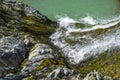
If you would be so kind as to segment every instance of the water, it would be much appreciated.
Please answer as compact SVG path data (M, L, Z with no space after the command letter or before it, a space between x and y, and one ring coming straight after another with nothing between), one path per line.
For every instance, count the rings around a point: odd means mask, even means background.
M20 0L18 1L22 1L30 5L41 12L42 13L50 18L50 19L55 20L56 20L56 15L68 16L72 18L77 20L78 19L88 16L91 16L95 18L109 18L113 16L118 15L120 12L120 1L118 0L51 0L53 1L49 0L34 0L36 1L32 0Z
M106 51L112 51L114 49L120 49L120 17L119 15L117 18L114 18L110 20L106 20L101 22L98 22L93 19L92 19L89 17L85 17L86 22L88 21L87 26L88 25L92 26L91 27L83 28L78 28L76 27L76 23L81 24L81 23L70 18L66 17L59 19L60 20L59 22L60 26L56 31L55 33L50 36L52 42L57 46L64 52L67 57L69 57L71 63L76 64L74 63L79 63L79 62L92 56L95 56ZM95 23L94 25L92 24L88 24L89 23ZM84 24L86 24L85 22Z
M53 20L57 20L59 24L59 28L57 29L55 33L50 36L51 42L62 50L64 54L68 57L71 63L74 64L78 63L83 60L92 57L90 56L94 56L94 57L106 51L112 51L115 49L120 49L120 14L120 1L118 0L63 0L51 0L53 1L47 0L35 0L37 1L29 0L24 0L24 2L32 6L38 10L43 14L47 16L51 19ZM57 15L57 19L56 17Z

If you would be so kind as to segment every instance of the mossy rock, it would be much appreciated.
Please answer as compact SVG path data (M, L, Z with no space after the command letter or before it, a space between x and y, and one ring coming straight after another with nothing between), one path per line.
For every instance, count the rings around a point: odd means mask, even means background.
M32 33L44 35L50 35L55 31L55 27L52 27L46 24L40 22L38 18L38 20L34 17L27 17L27 16L24 18L27 23L25 23L21 22L21 25L24 30L22 31L28 31Z
M99 55L96 59L92 58L93 60L88 64L80 66L77 70L77 71L81 73L82 76L84 76L88 73L93 70L96 70L100 72L105 75L110 76L114 79L116 79L120 78L120 51L118 52L113 54L109 56L107 56L108 52L105 52ZM83 62L79 63L82 64L82 63Z
M21 30L17 33L24 31L22 32L27 32L37 35L35 34L41 35L39 34L44 35L50 35L55 31L57 24L57 23L49 19L44 15L41 14L41 13L27 5L22 3L20 3L9 1L3 1L2 3L1 1L0 8L0 18L2 18L2 19L5 23L6 26L5 27L10 28L10 30L12 29L16 29ZM4 4L5 3L7 4Z
M51 58L48 58L44 59L40 66L36 68L36 71L39 71L45 67L53 65L65 65L63 61L56 60Z
M32 72L32 77L31 78L33 78L33 79L41 79L41 78L44 78L51 72L56 68L61 66L65 66L65 64L64 61L58 60L52 58L47 58L42 61L42 63ZM41 75L35 75L40 72L43 71ZM44 70L44 71L43 70Z

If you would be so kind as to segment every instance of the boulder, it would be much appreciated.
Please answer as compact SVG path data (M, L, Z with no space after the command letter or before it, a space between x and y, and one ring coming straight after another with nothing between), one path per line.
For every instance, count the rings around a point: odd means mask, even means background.
M50 58L55 58L55 54L54 51L50 48L51 47L45 44L39 43L35 45L34 45L29 54L28 60L27 60L25 65L22 70L21 75L27 76L29 74L27 73L31 73L34 72L37 67L39 67L44 60Z
M21 41L13 37L9 37L11 36L7 37L3 37L1 40L0 38L0 76L2 76L7 73L12 72L16 72L16 71L20 66L20 65L24 59L25 59L28 54L27 55L28 52L26 47L24 43Z

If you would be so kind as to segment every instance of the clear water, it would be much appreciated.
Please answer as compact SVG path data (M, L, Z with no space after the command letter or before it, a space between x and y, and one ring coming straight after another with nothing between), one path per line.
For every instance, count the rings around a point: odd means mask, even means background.
M60 15L69 16L69 17L74 19L78 19L88 16L88 15L94 17L94 18L98 18L100 19L113 17L119 14L120 12L120 0L19 0L17 1L22 1L30 5L41 12L43 14L49 17L50 19L55 20L56 20L56 15Z

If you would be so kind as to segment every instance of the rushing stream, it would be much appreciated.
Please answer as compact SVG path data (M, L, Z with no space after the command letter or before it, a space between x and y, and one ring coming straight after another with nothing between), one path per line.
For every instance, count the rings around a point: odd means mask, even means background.
M120 48L120 15L119 17L120 9L120 1L118 0L63 0L51 0L53 1L47 0L35 0L37 1L31 0L24 0L25 3L29 4L40 11L42 13L49 17L50 19L54 20L58 19L57 20L59 24L59 28L58 28L55 33L50 36L52 42L62 50L66 56L68 56L72 64L77 63L78 63L84 59L88 58L92 56L96 56L98 54L103 53L103 52L112 50L116 48Z
M78 63L82 60L88 58L92 56L96 56L96 55L104 52L108 50L110 51L111 50L117 48L115 47L120 48L120 27L119 25L120 21L120 17L112 19L113 20L106 20L101 23L98 22L94 20L90 17L86 17L84 22L87 22L88 20L88 23L82 23L75 21L74 20L67 17L65 18L60 19L60 26L54 34L50 37L53 43L61 49L65 54L65 55L69 57L71 62L74 63ZM83 24L87 26L91 26L92 27L82 28L77 28L82 26L80 25ZM76 24L77 22L77 26ZM96 22L93 22L94 21Z

